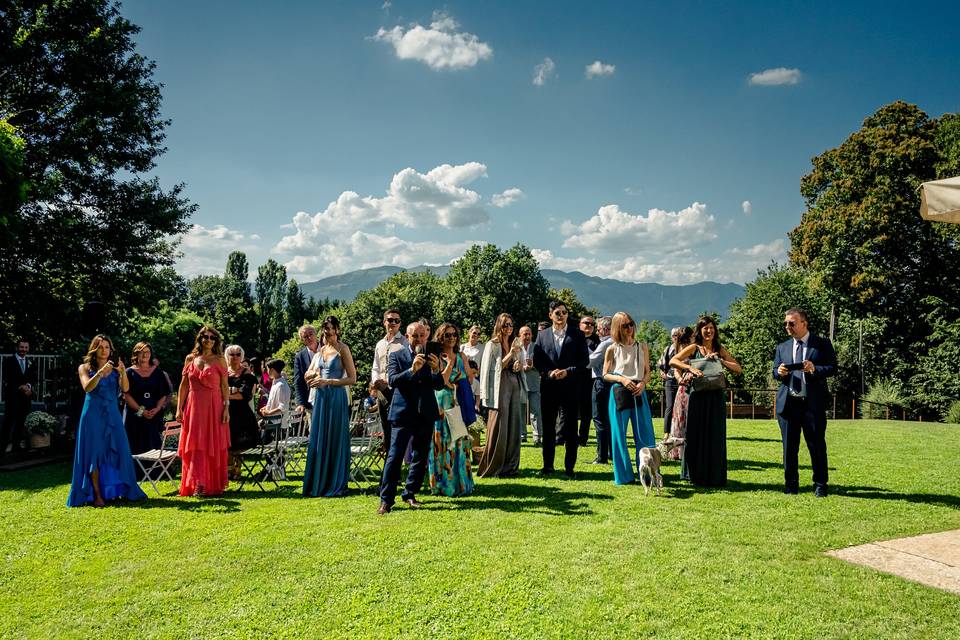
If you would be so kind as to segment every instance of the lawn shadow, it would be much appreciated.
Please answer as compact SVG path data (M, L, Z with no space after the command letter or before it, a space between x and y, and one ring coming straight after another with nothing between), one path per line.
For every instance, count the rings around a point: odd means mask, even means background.
M240 501L219 497L195 498L168 495L158 497L149 495L147 500L124 503L127 508L152 509L164 509L173 508L185 511L213 513L234 513L240 511Z
M60 485L69 484L71 480L72 466L67 460L60 462L53 462L49 464L14 470L3 470L0 474L0 491L36 491Z
M726 440L730 441L753 442L772 442L781 443L783 439L779 438L765 438L759 437L737 436L728 436Z
M830 491L835 495L853 498L904 501L914 503L939 505L955 509L960 508L960 497L954 495L944 494L914 493L906 493L896 492L877 487L867 486L854 486L830 485Z
M592 515L594 512L582 502L586 500L612 500L612 496L608 495L575 491L566 491L559 488L540 484L532 485L513 482L496 482L498 483L478 485L472 497L428 504L429 509L481 510L494 509L509 512L539 513L549 515Z

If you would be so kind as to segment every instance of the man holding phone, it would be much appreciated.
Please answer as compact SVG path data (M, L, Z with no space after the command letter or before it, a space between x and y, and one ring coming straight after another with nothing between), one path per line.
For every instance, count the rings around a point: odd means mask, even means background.
M785 313L784 328L791 337L777 346L773 367L773 375L780 383L777 395L776 410L782 436L785 494L797 494L799 490L798 457L801 431L810 453L813 470L814 493L816 497L827 497L828 467L825 437L827 407L829 396L826 379L836 373L836 355L830 339L810 334L806 312L798 308L791 308Z

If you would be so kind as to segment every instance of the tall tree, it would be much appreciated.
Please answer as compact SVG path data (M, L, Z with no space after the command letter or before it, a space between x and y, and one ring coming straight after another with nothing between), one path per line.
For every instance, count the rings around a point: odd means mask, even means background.
M954 225L924 222L919 217L918 184L937 177L938 167L945 170L953 166L943 154L955 148L954 115L935 121L917 107L900 101L884 106L865 120L862 127L839 146L813 159L813 170L801 180L801 192L808 205L799 226L790 233L791 244L790 259L795 265L812 270L832 302L853 318L883 318L883 334L871 353L881 368L903 381L912 374L911 346L927 337L930 327L918 310L929 295L941 299L950 307L960 306L960 230Z
M286 267L269 258L266 263L260 266L254 287L255 292L258 327L258 353L263 354L271 354L278 348L285 338L286 322L284 311L287 283Z
M546 317L549 285L540 272L538 264L528 248L518 244L503 252L494 245L474 245L459 259L454 263L444 279L436 309L437 318L453 322L462 328L477 324L489 331L499 313L505 312L510 313L517 324L525 324Z
M249 281L249 267L246 255L240 251L233 251L228 255L225 273L225 277L242 284L242 293L245 302L252 303Z
M173 264L176 249L169 239L185 231L192 207L182 195L182 184L163 190L156 178L145 177L160 154L167 124L160 114L160 86L153 80L154 64L136 52L133 38L140 29L121 16L116 3L103 0L6 0L0 9L0 110L24 141L23 175L33 188L27 202L12 214L16 250L0 253L0 298L17 307L16 319L0 328L5 334L32 333L41 348L80 332L79 311L86 300L104 301L112 325L133 307L146 312L171 293L159 268Z
M304 295L298 283L294 278L288 281L285 303L286 334L295 333L302 325L307 316L306 315L307 309Z

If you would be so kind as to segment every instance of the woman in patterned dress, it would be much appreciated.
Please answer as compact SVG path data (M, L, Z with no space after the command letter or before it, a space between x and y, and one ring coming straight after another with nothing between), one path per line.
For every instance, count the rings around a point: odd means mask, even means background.
M440 419L436 421L432 444L428 459L428 469L431 493L435 495L458 496L470 495L474 486L471 464L472 452L472 438L466 430L462 412L456 401L457 387L463 379L469 382L471 377L459 352L459 330L452 323L442 323L435 333L434 340L441 343L443 350L442 364L445 387L435 392L441 413Z

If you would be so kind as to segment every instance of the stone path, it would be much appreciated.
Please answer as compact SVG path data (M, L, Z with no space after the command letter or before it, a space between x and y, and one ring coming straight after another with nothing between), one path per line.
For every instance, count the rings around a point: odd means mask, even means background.
M831 556L850 562L866 566L916 582L960 595L960 530L943 532L872 543L826 552Z

